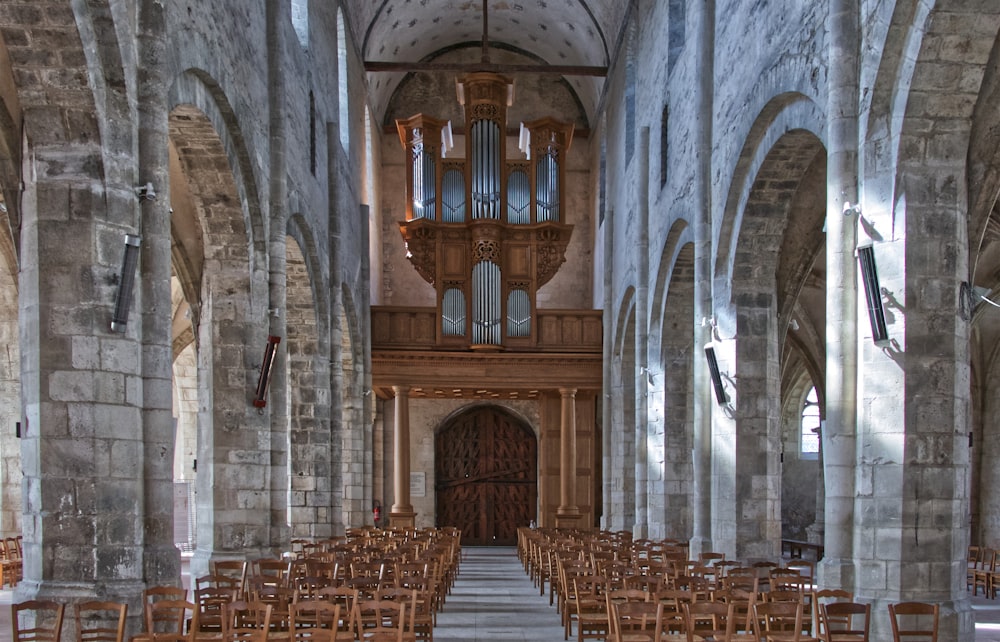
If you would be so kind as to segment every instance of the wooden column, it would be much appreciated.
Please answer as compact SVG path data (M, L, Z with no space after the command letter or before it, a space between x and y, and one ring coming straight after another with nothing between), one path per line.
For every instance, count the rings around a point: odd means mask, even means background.
M577 472L576 457L577 453L576 442L576 422L575 401L576 389L560 388L561 400L560 466L560 504L556 512L556 527L576 527L581 516L579 508L576 504L576 482Z
M410 501L410 447L408 401L409 386L397 386L392 387L395 395L394 434L394 441L393 445L394 461L393 477L394 485L394 503L391 508L390 516L390 528L415 528L415 513Z

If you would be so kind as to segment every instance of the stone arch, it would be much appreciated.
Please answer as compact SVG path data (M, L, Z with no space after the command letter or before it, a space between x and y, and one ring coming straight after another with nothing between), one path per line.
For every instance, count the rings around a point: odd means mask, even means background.
M1000 319L997 309L973 297L968 301L959 301L960 305L966 306L972 321L970 331L970 460L970 543L996 548L1000 545L1000 477L994 464L1000 453L1000 423L995 418L997 389L994 383L1000 364L1000 352L995 348L1000 340ZM1000 60L1000 37L994 42L974 111L971 128L967 184L969 188L969 283L990 291L989 298L995 301L1000 290L1000 164L1000 154L995 153L1000 143L997 132L1000 127L1000 75L997 71Z
M0 226L4 233L0 234L0 255L6 264L7 269L14 273L17 272L21 221L21 205L20 201L22 132L24 124L22 110L9 54L2 34L0 34L0 202L4 203L0 211Z
M604 432L604 470L609 473L604 483L608 486L603 513L606 521L604 527L613 530L631 529L636 521L636 483L638 462L636 458L636 434L638 422L636 397L637 365L639 361L637 352L635 288L630 287L625 293L619 306L611 352L611 380L610 384L611 424Z
M192 562L193 573L206 573L209 559L218 553L227 554L269 550L273 536L271 478L276 454L266 414L256 412L251 403L268 331L267 263L259 205L251 197L257 190L245 180L253 173L241 170L240 135L227 127L234 121L223 116L225 102L206 85L177 81L174 95L186 94L209 109L192 103L178 104L171 110L168 123L170 142L177 155L171 177L171 193L178 196L172 220L173 231L183 228L186 235L174 238L174 266L191 307L194 333L197 337L200 412L198 417L197 532L198 549ZM280 349L274 367L283 367Z
M692 321L694 314L694 259L693 230L684 220L673 223L662 252L651 301L653 316L650 322L649 353L655 357L650 359L649 422L659 426L655 433L657 437L648 454L652 466L658 467L659 477L651 482L650 513L650 535L685 540L690 538L693 527L693 465L691 455L693 440L693 414L692 361L695 351Z
M734 167L721 221L717 228L715 243L714 290L720 294L731 293L731 285L735 277L734 268L737 262L735 255L751 190L765 160L779 140L790 132L797 131L804 137L809 135L821 141L826 137L820 133L825 131L824 114L811 99L802 94L789 92L775 96L763 106L757 118L749 128L745 142ZM731 334L732 328L728 327L723 330ZM719 319L724 324L727 319Z
M353 292L346 284L342 284L339 315L340 333L339 357L333 360L340 365L334 379L339 379L340 393L334 401L335 416L339 408L340 458L336 473L342 475L341 484L345 489L341 511L346 525L354 526L363 524L367 518L371 502L371 486L361 469L372 470L373 421L367 410L372 403L370 374L367 370L362 324Z
M329 330L326 320L329 307L324 295L324 279L316 258L316 247L309 229L301 215L292 215L288 223L289 234L286 238L286 301L285 305L288 402L289 473L291 478L291 492L289 510L290 538L321 539L331 537L333 524L330 513L331 499L334 493L333 448L330 429Z
M825 217L825 153L815 134L803 129L790 129L775 140L758 165L739 217L730 263L724 270L732 275L731 298L735 328L721 332L733 348L733 361L730 366L738 385L733 406L734 432L731 437L735 514L742 516L734 523L736 556L773 558L780 555L780 345L794 300L822 242L821 222ZM821 196L803 197L803 193L818 189L824 191ZM784 308L785 321L778 319Z

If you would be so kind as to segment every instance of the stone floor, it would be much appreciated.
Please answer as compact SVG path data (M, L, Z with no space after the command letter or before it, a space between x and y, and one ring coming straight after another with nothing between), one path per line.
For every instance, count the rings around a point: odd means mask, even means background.
M549 605L547 596L541 597L525 574L512 548L466 548L458 580L439 617L434 636L436 642L498 642L514 640L528 642L561 642L563 634L555 608ZM970 600L977 617L976 642L1000 642L1000 600L988 600L980 596ZM0 591L0 642L11 642L10 611L8 607L14 592L8 588Z

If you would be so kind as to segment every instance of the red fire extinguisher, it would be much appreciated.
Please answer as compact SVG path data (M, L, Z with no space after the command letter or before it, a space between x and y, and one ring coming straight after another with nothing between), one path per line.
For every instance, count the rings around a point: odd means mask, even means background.
M374 523L377 527L381 519L381 505L379 501L375 499L372 510Z

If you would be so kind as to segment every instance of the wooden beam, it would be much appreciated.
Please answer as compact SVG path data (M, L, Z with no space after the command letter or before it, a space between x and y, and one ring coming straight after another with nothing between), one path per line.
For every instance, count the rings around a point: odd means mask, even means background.
M396 62L366 61L364 65L367 72L395 72L399 73L420 72L460 72L464 73L479 72L488 72L500 74L532 73L571 76L607 77L607 67L599 66L551 65L525 64L465 63L423 62L414 63L408 62Z

